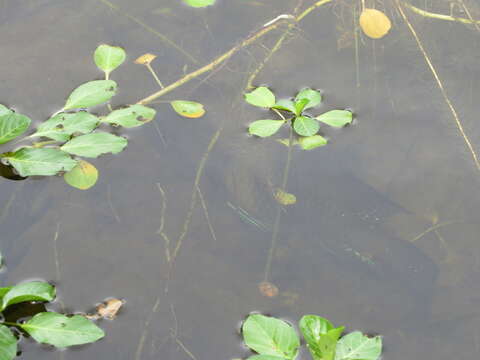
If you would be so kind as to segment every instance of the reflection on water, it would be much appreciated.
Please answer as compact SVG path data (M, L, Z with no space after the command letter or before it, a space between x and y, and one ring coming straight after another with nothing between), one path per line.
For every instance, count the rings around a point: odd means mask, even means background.
M3 283L38 277L55 282L68 311L86 311L109 296L128 300L117 319L100 323L109 336L99 343L63 352L65 359L130 359L233 358L244 354L237 332L239 322L253 310L295 320L305 313L321 314L338 324L383 334L388 359L420 358L431 359L471 358L480 351L480 287L477 279L480 271L478 172L444 97L415 40L392 1L377 2L392 19L393 27L387 38L374 42L354 31L353 9L358 12L358 2L343 0L316 10L301 22L253 83L268 85L284 98L305 86L324 89L324 110L353 107L357 123L339 131L326 130L331 142L327 147L308 152L294 150L287 191L296 195L297 203L282 212L270 279L281 291L276 298L263 298L257 290L264 273L277 206L271 190L280 185L288 148L274 141L247 137L246 125L267 115L241 101L246 81L286 28L282 27L243 50L216 71L181 87L161 100L190 99L206 104L207 115L200 119L181 119L164 103L155 104L158 121L129 132L129 146L124 153L95 160L101 174L99 183L86 193L69 188L59 179L0 180L1 248L9 270L1 274ZM124 46L130 58L114 76L121 86L117 104L131 103L157 90L155 81L132 61L147 51L158 55L155 65L162 82L170 83L210 61L278 15L292 10L296 1L224 1L204 10L186 8L181 2L127 1L52 2L46 1L1 2L2 83L0 101L40 121L62 106L66 94L96 71L90 55L101 41ZM480 73L478 69L479 33L474 26L422 17L404 9L434 67L475 149L480 148L480 132L476 120ZM23 359L51 359L54 353L27 340L22 342ZM480 7L473 1L450 2L455 16L480 18ZM220 135L209 156L196 190L195 173L214 133L221 128ZM448 0L433 3L421 1L411 3L437 13L451 13ZM170 273L163 233L169 238L172 251L179 237L183 241ZM195 202L186 236L181 235L194 196ZM157 33L166 36L191 56L164 42ZM164 291L169 273L168 294Z

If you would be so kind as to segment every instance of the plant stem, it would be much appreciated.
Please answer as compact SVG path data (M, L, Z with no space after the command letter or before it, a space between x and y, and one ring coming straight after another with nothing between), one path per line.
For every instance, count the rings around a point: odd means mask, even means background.
M164 86L153 69L150 64L151 63L147 63L145 64L148 69L156 81L159 86L160 86L163 90Z
M22 325L18 323L8 322L9 321L4 321L0 323L0 324L5 325L11 326L22 327Z
M264 282L268 282L271 270L271 267L276 246L280 224L282 212L283 212L282 207L278 203L274 226L272 233L271 242L266 263L264 273ZM289 146L287 154L287 158L285 166L281 185L281 189L285 192L288 181L288 177L290 169L291 163L293 144L293 128L290 126Z
M447 15L429 12L425 10L416 7L412 5L407 2L403 2L404 7L405 6L414 12L420 15L425 17L448 21L464 23L465 24L480 24L480 20L476 20L457 17L454 17L450 15Z
M40 142L34 143L33 142L33 147L36 148L42 148L43 146L59 142L56 140L49 140L47 141Z

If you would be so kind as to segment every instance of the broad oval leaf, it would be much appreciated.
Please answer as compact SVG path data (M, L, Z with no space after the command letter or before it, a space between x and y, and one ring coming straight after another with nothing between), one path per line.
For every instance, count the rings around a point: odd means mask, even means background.
M55 115L46 121L39 125L36 132L29 137L44 137L63 142L69 140L73 134L78 133L86 134L94 130L97 126L100 120L96 116L84 111L80 111L75 113L60 113Z
M312 135L314 136L303 137L299 139L299 143L303 150L308 150L315 149L315 148L327 145L328 141L327 139L320 135Z
M304 116L300 116L295 118L293 126L294 129L297 134L303 136L310 136L315 135L318 131L320 127L319 123L316 120L309 117Z
M318 106L321 103L322 99L321 93L319 91L311 89L312 88L305 88L298 93L295 99L295 103L301 100L306 99L307 101L306 105L304 106L304 110L307 109Z
M353 113L347 110L332 110L320 115L316 117L317 120L326 124L333 127L340 128L346 125L351 123L353 119Z
M23 133L27 130L31 123L31 119L24 115L18 114L2 105L0 105L0 144L5 143L17 137Z
M339 340L337 346L335 360L376 360L380 357L382 350L382 340L380 336L370 338L364 335L359 330L346 335Z
M365 34L371 38L376 39L382 38L388 33L391 28L391 22L389 18L382 12L376 9L370 8L365 8L362 12L360 16L359 22L360 26Z
M111 134L102 132L97 132L76 137L64 144L60 149L68 153L91 158L95 158L103 154L110 153L115 154L121 152L126 147L128 142L125 138Z
M103 71L108 74L122 64L125 60L126 54L123 48L117 46L113 46L105 44L100 44L97 48L94 53L94 60L96 65Z
M299 339L293 327L284 321L272 317L268 317L260 314L252 314L247 318L242 327L242 332L245 343L247 346L261 355L269 355L289 359L294 359L298 353L298 349L300 344Z
M36 315L25 323L21 325L22 329L29 333L34 339L40 343L49 344L61 348L95 342L105 336L104 331L98 327L92 322L85 317L80 315L75 315L71 317L52 312L44 312Z
M64 109L65 110L80 108L86 108L101 104L111 99L115 95L117 87L116 81L111 80L95 80L83 84L78 87L71 93L66 102Z
M258 107L269 108L273 107L275 104L275 95L266 87L259 87L249 93L245 94L245 100L250 104Z
M272 108L282 110L291 112L295 114L296 112L296 110L295 105L293 101L289 99L279 99Z
M141 105L132 105L121 109L115 110L102 119L102 121L115 125L122 126L127 128L131 128L140 126L150 121L155 117L156 113L154 109Z
M272 135L278 131L285 122L284 120L257 120L249 125L249 133L261 137L267 137Z
M0 311L2 311L7 307L11 305L23 302L32 301L52 301L55 297L55 288L51 285L45 282L39 281L32 281L30 282L22 283L14 286L10 288L10 289L3 297L1 306Z
M205 110L202 104L197 102L185 100L176 100L171 102L171 105L175 112L180 115L184 117L191 118L197 118L201 117L205 114Z
M212 5L217 1L215 0L183 0L186 4L192 7L198 8L205 7L211 5Z
M4 325L0 325L0 360L10 360L14 359L17 355L17 344L18 340L8 327Z
M71 186L81 190L86 190L94 186L98 179L98 171L95 166L84 160L79 160L77 164L73 169L68 172L64 174L64 178L65 182Z
M58 149L48 148L23 148L13 153L8 153L3 156L9 163L9 164L15 168L19 175L23 177L36 175L41 176L48 176L55 175L61 171L69 171L76 165L77 161L73 159L65 152Z

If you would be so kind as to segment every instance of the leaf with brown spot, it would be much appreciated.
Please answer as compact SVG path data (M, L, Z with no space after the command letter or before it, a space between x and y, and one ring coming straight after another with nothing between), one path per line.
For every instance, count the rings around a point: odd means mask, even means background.
M98 179L98 171L95 166L84 160L79 160L77 164L73 169L68 172L64 174L64 178L65 182L71 186L81 190L86 190L94 186Z

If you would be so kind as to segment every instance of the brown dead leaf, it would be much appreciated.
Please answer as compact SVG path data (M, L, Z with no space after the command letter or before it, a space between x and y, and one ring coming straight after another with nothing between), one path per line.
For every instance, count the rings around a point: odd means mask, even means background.
M151 63L157 56L153 54L149 53L145 53L147 54L142 55L135 60L134 62L135 64L146 65Z
M91 320L97 320L102 318L110 320L113 320L116 316L118 312L124 304L124 301L119 299L112 298L107 300L103 303L99 304L96 309L97 313L93 314L86 315L87 318Z

